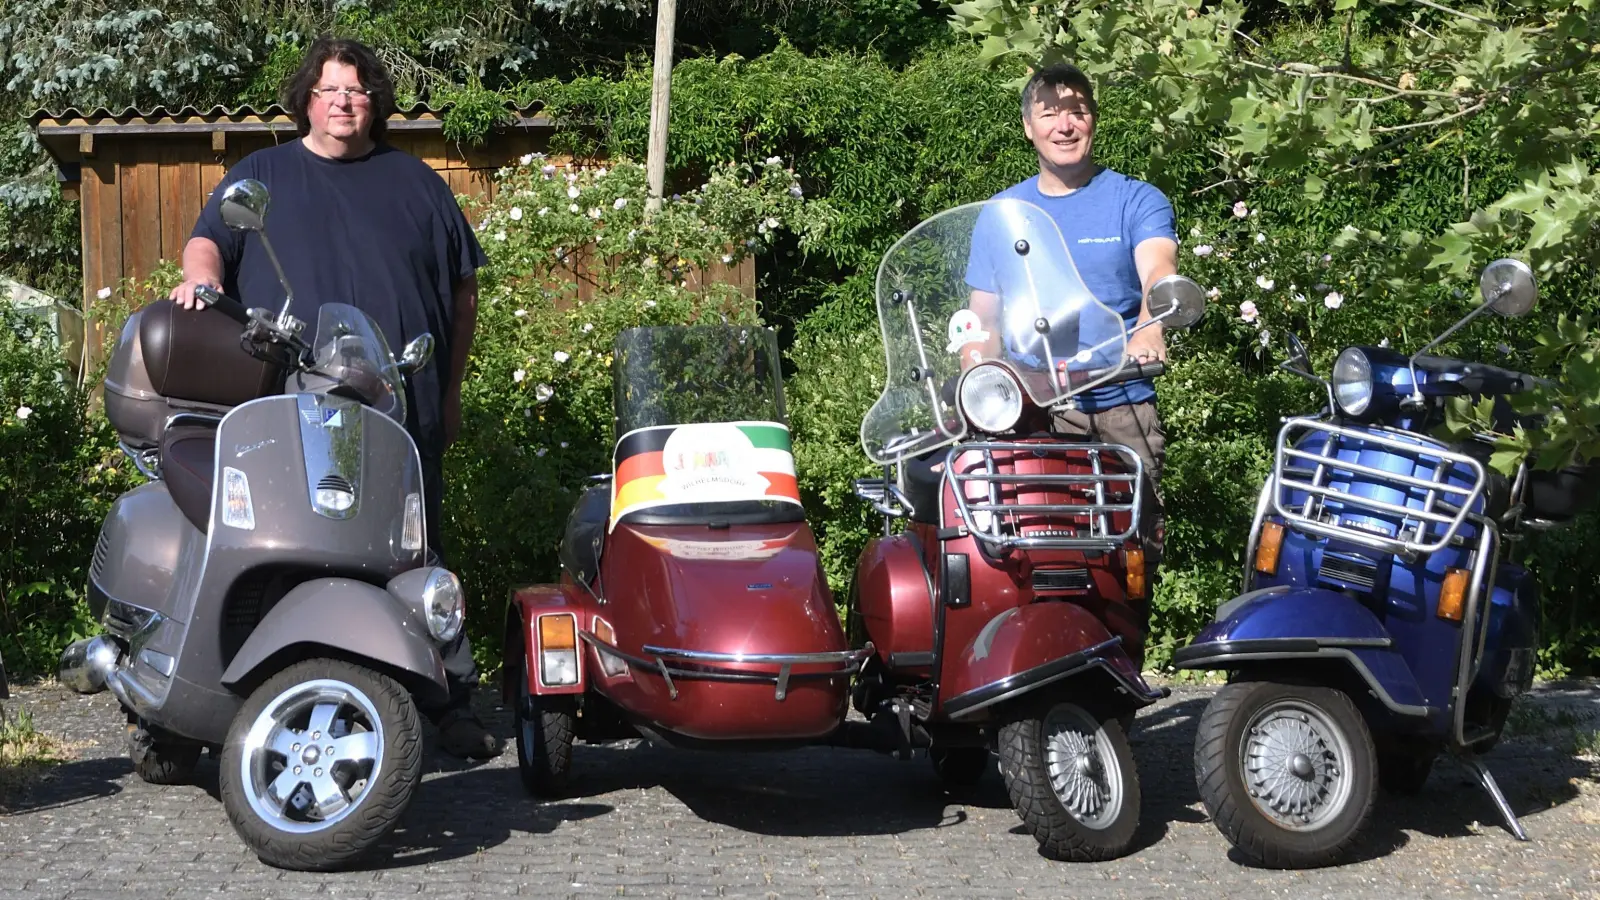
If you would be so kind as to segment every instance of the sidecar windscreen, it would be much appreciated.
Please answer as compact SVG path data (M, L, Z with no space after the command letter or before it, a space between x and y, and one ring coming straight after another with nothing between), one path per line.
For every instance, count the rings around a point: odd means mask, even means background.
M773 332L759 327L719 326L666 326L630 329L619 334L614 347L614 407L617 442L614 454L611 524L684 525L719 523L743 524L804 521L783 402L779 357Z
M1007 198L960 206L940 213L917 225L886 253L877 272L876 299L886 361L884 390L861 424L862 447L873 461L885 465L959 441L968 428L949 392L965 365L999 361L1016 374L1033 403L1048 408L1109 378L1126 354L1126 326L1122 316L1099 301L1084 283L1059 228L1044 210L1026 201ZM1082 372L1108 370L1087 379Z

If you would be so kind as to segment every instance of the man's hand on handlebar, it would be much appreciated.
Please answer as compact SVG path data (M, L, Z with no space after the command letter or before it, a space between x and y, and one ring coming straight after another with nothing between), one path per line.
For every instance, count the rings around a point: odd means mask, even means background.
M186 280L173 288L168 297L183 309L196 310L205 308L210 305L208 301L196 296L196 288L208 288L221 294L221 284L204 278L194 280Z

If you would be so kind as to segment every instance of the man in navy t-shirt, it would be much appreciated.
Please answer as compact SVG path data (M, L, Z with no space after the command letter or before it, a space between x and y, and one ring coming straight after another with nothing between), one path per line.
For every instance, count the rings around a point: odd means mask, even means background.
M442 457L461 424L461 388L476 320L477 271L488 261L447 184L425 163L384 143L387 118L395 108L393 81L372 50L352 40L324 38L313 44L285 91L285 105L294 115L301 138L250 154L231 169L212 193L182 254L184 281L170 297L185 308L198 308L194 289L203 284L240 299L248 306L280 309L286 295L258 237L226 228L219 211L224 188L242 178L254 178L267 186L272 203L265 227L294 293L291 314L314 325L322 303L353 304L377 321L393 353L424 332L437 340L434 359L409 379L406 427L416 441L423 465L427 542L441 557ZM444 653L452 703L445 708L424 710L440 727L442 747L455 755L486 758L499 753L499 742L469 710L469 686L477 682L477 670L464 632Z
M1177 239L1174 209L1157 187L1095 164L1092 154L1097 112L1092 85L1082 71L1069 64L1055 64L1033 73L1022 93L1023 130L1037 151L1039 174L995 196L1023 200L1045 211L1058 226L1082 282L1098 301L1121 315L1126 330L1150 318L1146 295L1152 283L1177 271ZM1147 379L1092 389L1076 396L1075 408L1057 408L1053 415L1053 430L1129 446L1139 453L1147 476L1142 531L1149 582L1153 586L1164 543L1164 514L1158 490L1164 458L1164 432L1156 407L1154 385ZM1003 267L986 263L995 241L986 239L986 218L981 216L975 233L967 280L973 290L969 304L988 336L978 358L998 358L1004 341L1009 356L1026 365L1027 346L1012 346L999 284L989 283ZM1126 354L1142 363L1166 358L1159 322L1127 339ZM1148 598L1134 607L1142 631L1148 625ZM1085 334L1079 340L1089 347L1106 336ZM1083 328L1106 325L1093 316L1083 316ZM1143 648L1127 648L1142 663ZM972 363L968 353L963 354L963 369Z

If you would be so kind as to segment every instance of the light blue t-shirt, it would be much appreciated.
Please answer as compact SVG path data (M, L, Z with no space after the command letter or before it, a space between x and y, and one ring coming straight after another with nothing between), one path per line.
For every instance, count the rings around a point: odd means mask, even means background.
M1177 241L1175 214L1170 201L1154 186L1103 167L1084 187L1063 197L1048 196L1039 191L1037 175L992 197L1024 200L1044 210L1058 225L1081 279L1099 301L1122 315L1126 328L1131 329L1137 321L1141 308L1143 291L1134 258L1134 248L1147 238L1162 237ZM1155 396L1153 383L1147 379L1093 389L1077 396L1080 408L1094 412L1121 405L1152 400ZM997 293L995 284L986 283L995 269L987 257L994 242L982 238L986 219L981 216L974 236L966 281L974 289Z

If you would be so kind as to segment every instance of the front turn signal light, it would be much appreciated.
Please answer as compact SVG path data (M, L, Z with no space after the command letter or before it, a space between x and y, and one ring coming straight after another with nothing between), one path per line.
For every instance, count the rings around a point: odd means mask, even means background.
M1435 613L1440 618L1461 623L1464 617L1465 596L1470 577L1468 570L1453 567L1446 570Z
M1143 599L1146 595L1148 585L1144 550L1131 548L1124 550L1126 575L1126 592L1129 599Z
M1269 575L1275 575L1278 568L1284 534L1284 526L1276 522L1264 522L1260 534L1254 564L1255 571Z

